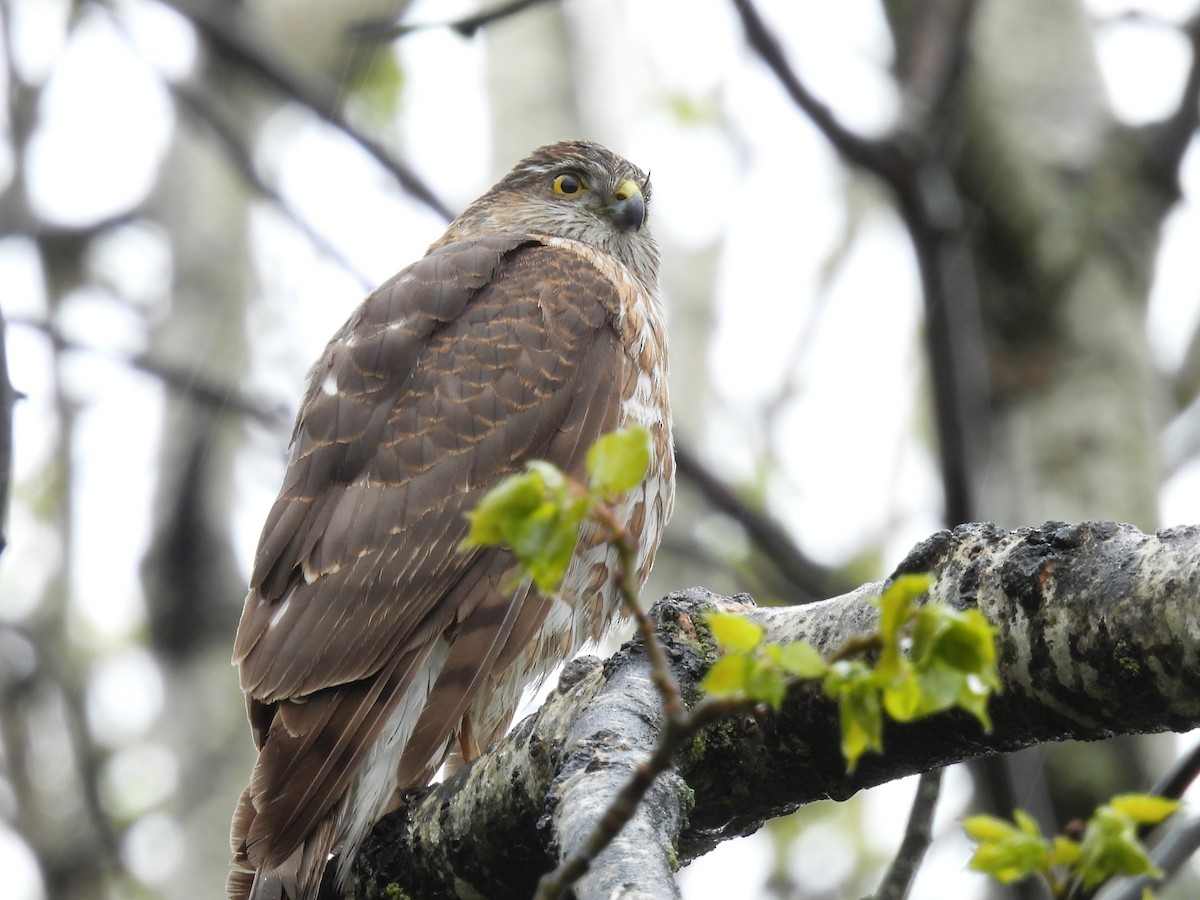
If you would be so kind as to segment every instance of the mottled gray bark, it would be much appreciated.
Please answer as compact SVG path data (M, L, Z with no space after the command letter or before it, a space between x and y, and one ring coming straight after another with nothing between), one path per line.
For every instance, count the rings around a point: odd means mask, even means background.
M846 798L864 788L957 761L1063 739L1095 740L1118 734L1190 729L1200 724L1200 566L1200 527L1147 535L1126 524L1049 525L1009 533L990 525L972 525L937 534L913 550L897 571L935 574L931 598L959 608L978 608L996 628L999 667L1005 690L991 702L994 729L987 734L966 714L952 713L885 730L885 754L865 756L852 776L845 771L835 708L815 689L798 689L777 715L765 713L729 719L702 733L644 807L634 840L597 865L605 873L579 887L578 898L611 896L614 889L671 897L668 870L809 801ZM489 753L446 782L414 796L409 805L377 827L359 862L355 897L378 897L392 883L414 896L528 897L541 873L575 846L579 822L562 814L564 791L587 800L592 821L599 818L616 788L652 747L661 713L643 653L634 641L602 666L581 662L543 707ZM767 627L769 640L807 639L827 652L874 628L880 584L868 584L847 595L804 607L757 609L745 597L725 598L698 588L670 595L652 613L685 697L692 700L714 652L698 617L710 607L743 612Z

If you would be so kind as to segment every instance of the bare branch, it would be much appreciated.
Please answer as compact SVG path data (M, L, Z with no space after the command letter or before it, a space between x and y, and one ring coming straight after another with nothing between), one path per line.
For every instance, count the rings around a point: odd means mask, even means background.
M1178 759L1152 789L1149 793L1173 799L1179 799L1200 773L1200 745L1196 745L1189 753Z
M734 6L742 21L748 43L764 61L796 104L822 132L838 152L848 161L880 176L890 184L905 177L906 162L891 143L866 139L852 131L840 122L828 105L816 98L796 74L787 61L780 43L759 15L751 0L734 0Z
M451 21L422 23L394 23L390 20L363 21L349 28L350 36L379 41L388 41L402 38L414 32L443 28L451 30L466 38L472 38L481 29L493 23L543 3L548 0L508 0L489 9Z
M835 572L807 557L783 527L768 514L753 508L694 454L689 443L677 437L675 448L678 474L696 488L713 508L735 520L768 559L800 594L794 601L803 602L824 598L847 589Z
M1191 46L1191 62L1184 84L1179 103L1173 113L1162 120L1143 127L1139 132L1144 141L1149 168L1148 175L1173 196L1179 196L1179 167L1192 139L1200 125L1200 13L1196 13L1180 29Z
M0 555L7 546L7 539L3 529L6 521L9 499L11 491L12 467L12 423L14 407L19 395L11 383L8 372L6 343L7 339L6 326L2 311L0 311Z
M910 233L921 274L927 321L926 335L935 400L946 521L951 524L975 520L971 473L986 448L985 384L978 293L970 258L961 238L963 215L961 200L947 167L929 151L934 142L904 140L903 133L894 139L870 140L851 131L807 88L788 63L778 40L759 16L751 0L733 0L750 43L794 101L846 161L881 178L893 190L900 213ZM963 41L973 5L965 2L948 38L938 44L945 60L923 64L930 74L925 80L945 91L963 49L951 40Z
M121 363L160 380L164 385L206 405L241 415L274 430L285 430L290 426L292 412L280 406L271 406L242 393L232 386L212 381L193 370L144 354L125 356L111 350L81 344L66 338L56 329L46 322L23 319L12 319L10 324L35 329L48 337L58 352L79 352L96 354Z
M902 87L902 112L896 131L897 139L909 145L924 145L953 94L956 81L962 69L967 47L967 37L979 0L933 0L907 9L909 18L904 36L897 39L896 43L899 56L897 77Z
M904 900L908 897L921 862L932 840L932 825L941 789L943 769L937 769L920 774L903 841L876 895L874 900Z
M353 277L365 291L374 287L370 279L305 217L300 213L272 186L261 177L247 147L243 144L232 123L227 120L207 93L184 84L165 81L166 85L183 111L205 127L215 142L236 170L255 193L269 201L304 234L313 246Z
M405 191L446 220L454 217L445 203L415 174L378 141L354 127L345 117L336 91L290 68L255 34L248 20L236 4L222 4L219 10L206 0L164 0L174 9L189 19L208 42L224 56L288 98L304 106L357 143L397 180Z

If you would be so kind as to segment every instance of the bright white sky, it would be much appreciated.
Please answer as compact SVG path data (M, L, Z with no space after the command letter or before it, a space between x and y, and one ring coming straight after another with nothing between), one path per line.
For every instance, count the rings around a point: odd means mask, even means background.
M739 28L724 0L693 0L683 38L677 4L664 0L578 0L585 14L621 35L629 66L656 88L621 119L616 147L655 174L655 226L669 251L702 248L728 232L717 267L718 326L706 361L723 423L745 424L746 443L713 445L716 463L750 474L769 440L789 448L777 491L789 499L778 511L812 553L841 560L885 536L891 561L938 525L936 474L927 450L911 435L920 400L917 278L901 228L890 215L869 211L847 256L825 284L818 275L845 227L847 180L827 147L744 49ZM81 641L107 650L88 707L104 741L122 749L113 765L115 784L139 785L138 809L154 809L179 778L169 752L144 740L163 699L156 667L132 637L145 616L136 567L145 539L159 412L159 386L119 362L147 344L139 309L159 311L170 261L160 234L132 227L99 249L96 262L140 309L106 292L74 297L60 325L67 336L99 352L73 355L60 374L78 410L75 606ZM84 223L127 209L149 190L174 123L169 98L153 68L172 78L185 74L195 51L189 31L151 0L119 0L140 58L101 15L90 15L68 47L56 39L65 2L18 0L14 28L22 73L56 72L29 157L30 196L41 215L63 223ZM409 201L355 148L294 112L284 111L267 128L261 155L286 197L374 284L421 253L442 222ZM513 160L490 160L473 124L487 119L481 45L434 29L405 40L400 53L409 78L402 125L406 158L456 208L469 201ZM252 361L252 389L271 402L293 406L305 369L362 294L362 283L319 254L272 210L253 219L263 297L254 315L274 331ZM897 105L885 72L890 50L878 2L798 4L778 0L759 4L791 42L788 53L810 85L850 125L867 133L884 131ZM30 397L17 410L17 479L22 491L9 522L13 543L0 572L0 616L14 621L28 614L56 565L30 506L54 444L51 355L39 334L18 324L9 330L12 379ZM1102 29L1098 52L1115 110L1129 122L1149 121L1173 107L1189 57L1185 42L1166 28L1125 22ZM1150 316L1151 339L1165 365L1177 362L1200 315L1194 248L1200 246L1200 154L1192 150L1183 176L1185 201L1169 221ZM255 454L237 474L245 498L237 534L248 564L263 512L278 484L282 435L253 434ZM731 855L710 854L681 876L687 900L735 896L728 879L754 883L767 866L765 843L745 842ZM28 246L0 240L4 312L10 321L44 319L45 301ZM154 813L133 830L127 848L132 865L150 885L168 879L183 848L178 825ZM805 834L796 848L795 871L813 892L837 885L843 837L834 825ZM912 787L903 782L871 793L866 814L881 858L898 842ZM1162 491L1163 524L1193 521L1200 502L1200 465L1185 466ZM933 851L941 881L923 897L967 896L977 880L961 872L966 843L949 835ZM13 898L40 897L23 845L0 828L0 872L17 873ZM1176 22L1196 4L1186 0L1133 3L1091 0L1092 13L1108 18L1133 7ZM722 121L683 125L663 114L662 105L671 95L717 105ZM820 338L796 366L796 336L820 297ZM801 281L796 296L781 297L766 273L783 258ZM753 422L785 389L794 397L764 439ZM439 21L475 4L424 2L410 18ZM782 196L801 199L786 227L771 227ZM959 811L951 798L938 821L948 834ZM105 571L103 594L83 573ZM12 159L0 158L0 179L12 178ZM871 422L872 442L860 439L865 421ZM816 421L824 440L810 439Z

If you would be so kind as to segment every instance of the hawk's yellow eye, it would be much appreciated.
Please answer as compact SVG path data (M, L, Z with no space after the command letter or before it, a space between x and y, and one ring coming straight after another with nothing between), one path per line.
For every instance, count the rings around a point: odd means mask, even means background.
M553 188L556 193L564 196L571 197L577 196L587 190L586 186L581 177L574 174L563 174L556 177L553 183Z

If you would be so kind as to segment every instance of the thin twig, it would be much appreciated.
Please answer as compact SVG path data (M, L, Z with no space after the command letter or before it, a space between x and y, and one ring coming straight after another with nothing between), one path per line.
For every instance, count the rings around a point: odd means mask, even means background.
M903 55L898 62L897 78L902 88L902 116L892 138L909 146L926 147L930 129L936 126L955 90L966 54L967 36L978 6L978 0L931 0L912 7L907 14L908 30L896 39L897 51Z
M13 387L9 378L6 351L6 324L1 310L0 313L0 555L7 546L7 539L2 525L7 519L7 514L12 474L12 422L14 407L19 396Z
M890 182L896 179L896 166L903 166L904 162L891 143L865 138L844 126L833 113L829 106L817 98L798 77L787 61L780 43L761 18L750 0L734 0L733 4L741 19L748 42L771 70L787 93L821 131L841 155L853 163L880 175Z
M422 30L449 29L466 38L472 38L481 29L495 22L547 1L543 0L509 0L489 9L451 21L420 23L393 23L390 19L359 22L348 29L349 36L378 41L392 41Z
M353 278L363 290L370 290L375 285L333 242L319 232L309 220L302 215L272 186L268 184L259 173L248 150L241 142L235 130L206 93L189 86L163 79L165 85L172 93L180 107L194 119L206 127L217 145L236 170L255 193L272 203L284 216L296 226L312 245Z
M675 449L678 474L699 490L711 506L735 520L770 561L803 596L795 598L796 602L807 602L844 592L849 586L842 585L834 571L817 563L806 556L783 527L769 515L752 507L693 453L689 443L676 438Z
M633 617L647 656L653 682L661 698L664 725L657 744L650 757L637 767L584 841L553 870L540 879L534 900L557 900L586 873L592 862L613 840L633 817L656 777L671 767L679 750L703 728L741 709L752 709L757 705L748 701L707 698L689 713L683 703L678 684L671 672L670 665L651 620L641 606L639 585L637 581L637 540L617 519L611 506L594 510L594 516L608 533L608 540L618 553L618 589L624 609Z
M191 369L178 366L146 354L128 356L109 349L82 344L65 337L48 322L22 318L11 318L8 325L35 329L47 337L57 352L79 352L93 354L118 362L158 379L166 386L204 404L242 415L272 430L284 430L290 425L290 412L282 405L272 406L243 394L233 387L207 378Z
M951 526L975 519L971 472L986 445L986 422L978 411L986 409L977 290L971 261L961 241L962 204L951 175L941 162L929 155L927 142L864 138L843 125L826 104L816 98L789 65L779 41L758 14L751 0L733 0L751 47L761 57L796 104L846 161L878 176L893 191L899 211L909 231L920 269L927 321L926 337L934 392L946 519Z
M932 839L932 824L940 795L943 769L937 769L922 774L919 778L904 837L899 849L875 896L875 900L905 900L910 892L918 870Z
M632 775L619 792L583 844L540 880L534 900L557 900L586 873L592 861L607 847L636 812L640 803L657 776L671 767L677 754L689 740L706 727L736 713L755 709L757 705L748 701L705 699L689 713L675 718L667 718L655 749L647 760L635 768Z
M1200 773L1200 743L1189 752L1176 760L1169 769L1152 788L1149 793L1171 799L1179 799Z
M1200 11L1182 25L1180 31L1190 45L1191 61L1184 83L1179 102L1174 111L1164 119L1144 126L1137 131L1145 141L1147 159L1151 162L1147 175L1157 178L1158 183L1174 196L1179 194L1179 166L1200 124Z
M234 5L222 4L219 10L204 0L163 0L180 14L188 18L209 43L219 50L224 57L256 76L259 80L307 108L358 144L398 181L405 191L446 220L453 217L447 205L412 171L397 159L381 143L357 129L346 118L336 92L287 66L254 33L246 16Z
M687 714L681 700L678 684L671 673L669 663L655 632L654 625L640 604L640 586L637 580L637 542L626 527L616 521L610 510L604 510L603 514L610 532L610 541L618 551L619 571L618 587L625 610L634 617L637 629L643 640L651 668L652 678L662 700L664 712L669 722L680 720Z

